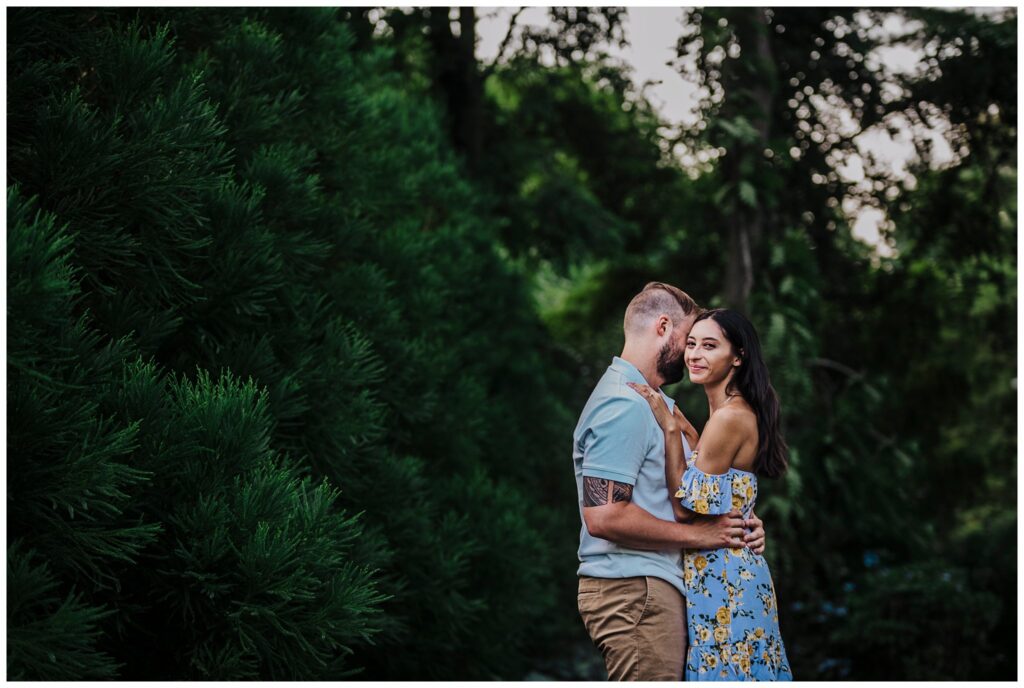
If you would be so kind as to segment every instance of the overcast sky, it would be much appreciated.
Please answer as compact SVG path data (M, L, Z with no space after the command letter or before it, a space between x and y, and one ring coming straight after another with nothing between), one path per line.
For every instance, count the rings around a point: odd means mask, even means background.
M624 27L629 44L626 48L608 47L609 53L621 58L633 68L633 81L639 85L647 81L657 82L645 92L652 104L669 125L691 125L699 118L696 87L666 63L676 58L675 45L680 34L683 9L675 7L629 7ZM889 167L892 175L905 176L906 164L915 154L909 130L892 138L882 126L861 134L856 141L862 153L871 152L880 163ZM494 59L516 7L478 7L478 57L488 62ZM874 208L859 208L848 200L844 205L854 225L854 234L875 247L881 256L891 252L879 240L879 224L884 221L884 213ZM917 69L921 53L906 46L892 46L879 51L876 56L886 69L896 72L911 72ZM935 162L940 163L953 159L952 152L942 135L941 129L921 133L933 139ZM517 25L546 25L547 7L528 7L519 15ZM836 170L850 182L863 180L863 161L854 157ZM903 23L898 17L892 17L880 28L890 33L902 33Z

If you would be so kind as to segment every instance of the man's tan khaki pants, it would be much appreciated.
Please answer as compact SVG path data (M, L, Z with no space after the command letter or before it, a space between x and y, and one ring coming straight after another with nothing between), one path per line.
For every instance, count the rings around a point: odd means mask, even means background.
M685 600L676 587L666 581L652 576L611 579L580 576L578 592L578 608L585 626L595 644L603 654L610 680L633 680L646 681L683 679L687 639Z

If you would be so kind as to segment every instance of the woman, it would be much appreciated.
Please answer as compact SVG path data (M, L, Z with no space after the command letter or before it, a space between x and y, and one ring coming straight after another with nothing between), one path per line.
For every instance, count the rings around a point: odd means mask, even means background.
M691 381L704 387L711 412L700 439L676 405L675 414L669 412L661 396L649 387L630 383L631 387L647 399L666 435L666 479L679 520L693 520L703 514L726 514L735 507L748 519L757 498L758 476L779 477L787 470L787 449L779 425L779 401L769 379L756 332L748 319L734 311L718 309L705 312L695 320L687 341L685 358ZM684 556L689 644L686 665L686 680L793 680L779 630L775 591L765 559L746 548L710 550L686 550ZM684 466L681 431L697 445Z

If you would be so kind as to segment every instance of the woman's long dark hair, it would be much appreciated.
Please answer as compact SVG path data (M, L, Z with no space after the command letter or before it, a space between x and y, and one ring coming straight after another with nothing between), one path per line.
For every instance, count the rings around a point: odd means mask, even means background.
M785 473L788 463L788 449L780 427L780 404L778 396L771 383L767 367L763 359L759 338L753 326L747 318L738 312L727 309L713 309L700 314L694 322L711 318L718 325L742 362L734 371L733 376L727 388L727 393L739 393L753 409L757 418L758 436L758 449L754 465L755 473L771 478L781 477Z

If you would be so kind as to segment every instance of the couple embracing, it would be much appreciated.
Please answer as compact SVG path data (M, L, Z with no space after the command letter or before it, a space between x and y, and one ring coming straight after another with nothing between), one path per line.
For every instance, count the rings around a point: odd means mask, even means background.
M670 285L653 281L631 300L624 317L625 345L592 392L575 429L573 451L581 519L578 607L587 631L603 654L610 680L792 680L779 629L775 591L765 559L763 523L753 514L759 476L776 478L785 472L787 451L779 425L779 402L768 375L755 329L743 315L726 309L703 311L686 293ZM700 436L661 386L680 381L687 370L692 382L705 387L711 416Z

